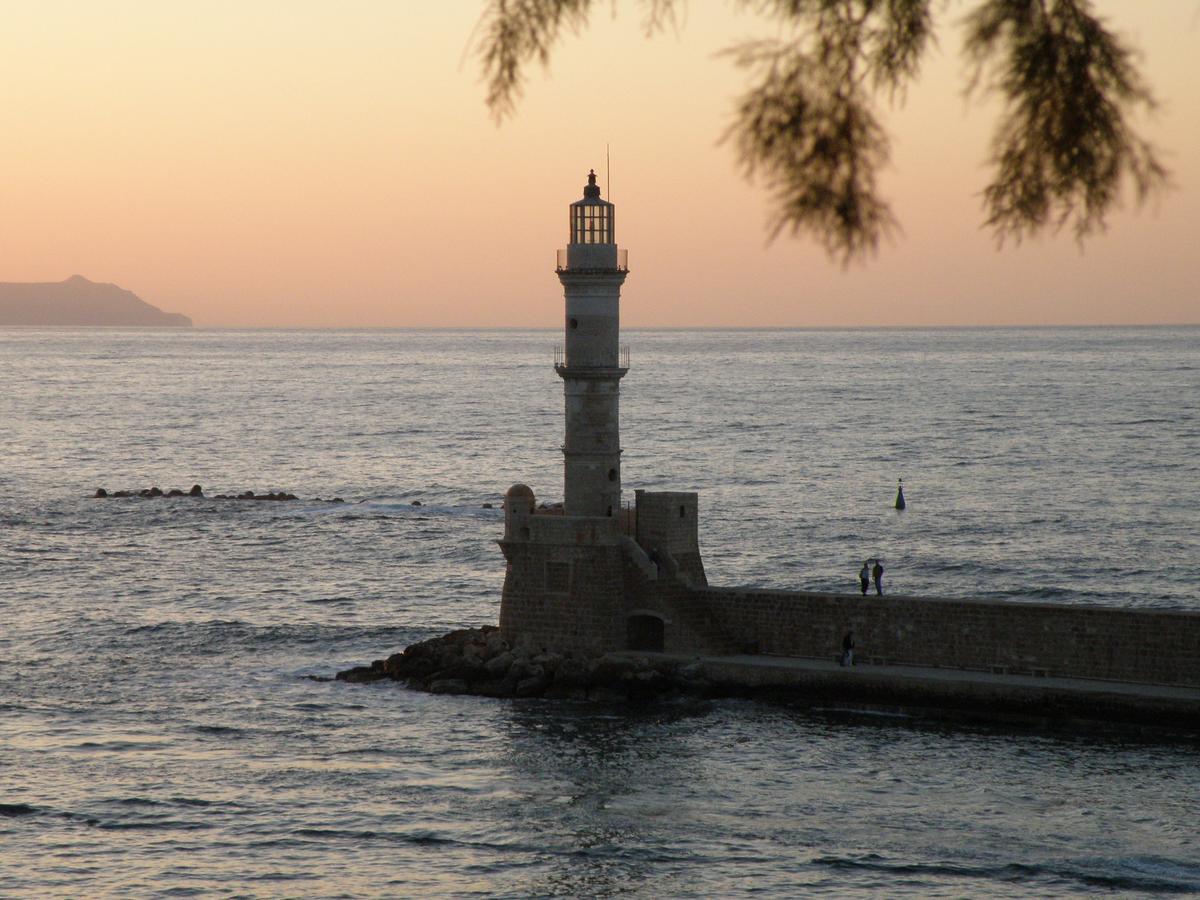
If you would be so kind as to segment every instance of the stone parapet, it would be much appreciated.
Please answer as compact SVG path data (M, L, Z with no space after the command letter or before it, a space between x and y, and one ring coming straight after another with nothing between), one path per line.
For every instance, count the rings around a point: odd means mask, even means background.
M1096 606L894 596L881 597L729 588L708 588L700 591L727 635L740 646L771 655L831 659L839 655L843 634L853 628L858 659L885 665L937 667L1002 674L1095 679L1151 684L1200 687L1200 612L1121 609Z
M576 546L583 545L614 545L619 543L622 533L618 519L608 517L533 515L529 521L531 537L534 542L543 544Z

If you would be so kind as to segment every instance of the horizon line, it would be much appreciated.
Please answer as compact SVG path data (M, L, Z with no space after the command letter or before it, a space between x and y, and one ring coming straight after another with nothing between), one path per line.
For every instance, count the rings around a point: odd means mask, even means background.
M772 325L750 326L716 325L663 325L622 327L622 332L718 332L841 331L865 332L872 331L938 331L993 330L1084 329L1100 330L1187 328L1200 327L1200 320L1192 322L1082 323L1004 324L824 325ZM55 325L0 325L0 331L12 330L31 331L107 330L120 331L344 331L511 332L536 332L559 333L562 327L548 325L508 326L398 325L196 325L188 326Z

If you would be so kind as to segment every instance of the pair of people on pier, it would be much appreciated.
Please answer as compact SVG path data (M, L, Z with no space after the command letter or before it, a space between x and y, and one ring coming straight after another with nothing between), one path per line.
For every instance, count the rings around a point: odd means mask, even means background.
M882 595L882 580L884 569L880 559L875 558L873 567L870 559L865 561L859 573L862 595L867 595L872 579L874 582L876 595Z

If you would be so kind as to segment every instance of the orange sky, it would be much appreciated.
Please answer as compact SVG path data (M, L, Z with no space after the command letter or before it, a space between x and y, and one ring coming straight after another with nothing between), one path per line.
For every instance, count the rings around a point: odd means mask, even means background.
M215 2L192 8L150 0L54 2L12 4L0 33L0 281L58 281L76 273L122 285L163 309L190 314L199 326L558 326L562 293L553 274L554 250L565 242L567 204L579 197L589 165L603 170L605 142L611 143L619 243L630 250L631 275L623 292L623 322L629 326L830 326L1200 322L1200 5L1194 0L1104 0L1096 6L1144 52L1145 70L1164 108L1144 129L1166 152L1177 188L1153 207L1112 216L1108 233L1080 250L1068 233L999 251L981 223L979 197L994 109L964 105L956 23L970 4L951 1L939 32L940 45L904 106L889 112L895 158L883 184L905 233L871 262L845 271L810 242L786 238L766 245L767 198L738 175L730 147L718 144L744 77L714 53L736 39L771 34L770 26L717 0L692 0L681 34L642 38L639 4L620 2L615 20L602 2L588 31L561 44L547 74L535 69L516 117L498 128L487 116L476 61L464 55L481 7L473 1Z

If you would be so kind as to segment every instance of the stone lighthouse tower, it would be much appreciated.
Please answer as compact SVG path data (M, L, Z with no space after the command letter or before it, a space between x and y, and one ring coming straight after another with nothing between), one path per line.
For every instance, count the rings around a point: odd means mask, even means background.
M615 206L603 199L593 170L584 189L584 197L569 206L569 244L559 252L557 273L565 294L565 344L555 369L564 382L565 404L564 474L564 512L566 516L612 517L621 515L621 491L619 421L619 382L629 368L619 345L619 293L627 274L626 253L617 248L615 237Z
M498 623L502 634L510 642L524 641L552 651L675 650L719 646L705 613L685 603L674 611L672 602L706 581L697 539L698 500L696 493L636 491L636 506L623 510L618 385L628 370L627 354L619 347L620 291L627 275L627 256L616 246L614 205L601 199L594 171L590 173L583 198L569 205L569 244L558 252L557 274L565 295L564 346L556 356L555 371L563 379L565 400L564 501L562 507L537 505L534 491L524 483L513 484L504 497L504 536L498 542L507 562Z

